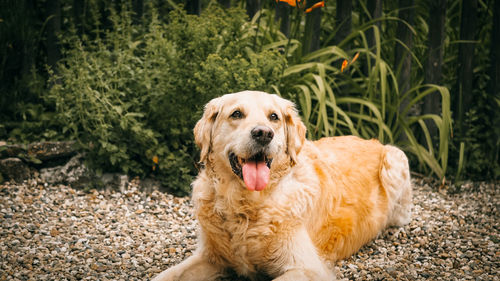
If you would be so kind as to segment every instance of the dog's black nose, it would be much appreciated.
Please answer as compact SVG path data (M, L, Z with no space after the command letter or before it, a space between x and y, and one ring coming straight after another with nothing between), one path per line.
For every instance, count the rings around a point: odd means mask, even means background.
M266 126L255 126L251 131L252 138L257 142L262 145L266 145L270 143L274 136L274 133L272 129Z

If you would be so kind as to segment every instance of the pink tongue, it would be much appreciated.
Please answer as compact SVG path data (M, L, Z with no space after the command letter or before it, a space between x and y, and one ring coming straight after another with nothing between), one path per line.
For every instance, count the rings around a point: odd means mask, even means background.
M248 190L252 191L257 190L255 191L260 191L265 188L269 181L270 170L267 166L263 160L258 162L254 161L250 161L243 165L242 170L243 174L243 178Z

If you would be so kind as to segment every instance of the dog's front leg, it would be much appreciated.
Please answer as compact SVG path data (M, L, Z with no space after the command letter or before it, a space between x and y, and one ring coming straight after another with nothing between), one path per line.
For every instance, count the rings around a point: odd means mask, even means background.
M301 228L289 241L282 249L284 249L281 254L285 259L285 264L281 269L281 275L277 276L273 281L330 281L336 279L333 271L328 268L318 255L316 250L305 228Z
M213 264L209 262L207 258L200 253L196 253L179 264L164 271L154 278L153 281L197 281L214 280L222 275L222 268Z

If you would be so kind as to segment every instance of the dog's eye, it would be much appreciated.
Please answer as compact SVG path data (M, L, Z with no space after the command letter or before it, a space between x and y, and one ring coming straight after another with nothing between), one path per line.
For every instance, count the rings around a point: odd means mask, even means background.
M272 113L269 117L269 118L271 121L275 121L279 120L279 118L277 114L276 113Z
M236 119L241 119L243 117L243 113L242 115L241 111L237 110L233 112L230 116L231 118Z

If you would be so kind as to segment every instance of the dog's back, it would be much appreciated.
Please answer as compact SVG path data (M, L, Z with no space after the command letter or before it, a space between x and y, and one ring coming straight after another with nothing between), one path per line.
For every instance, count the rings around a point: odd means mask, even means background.
M402 151L392 146L380 144L377 140L363 140L357 137L346 136L344 137L324 138L305 148L303 154L314 168L320 183L321 194L318 199L317 210L311 217L309 223L310 234L319 252L328 259L333 260L341 259L349 256L374 237L387 225L401 225L409 222L411 205L411 188L407 158Z

